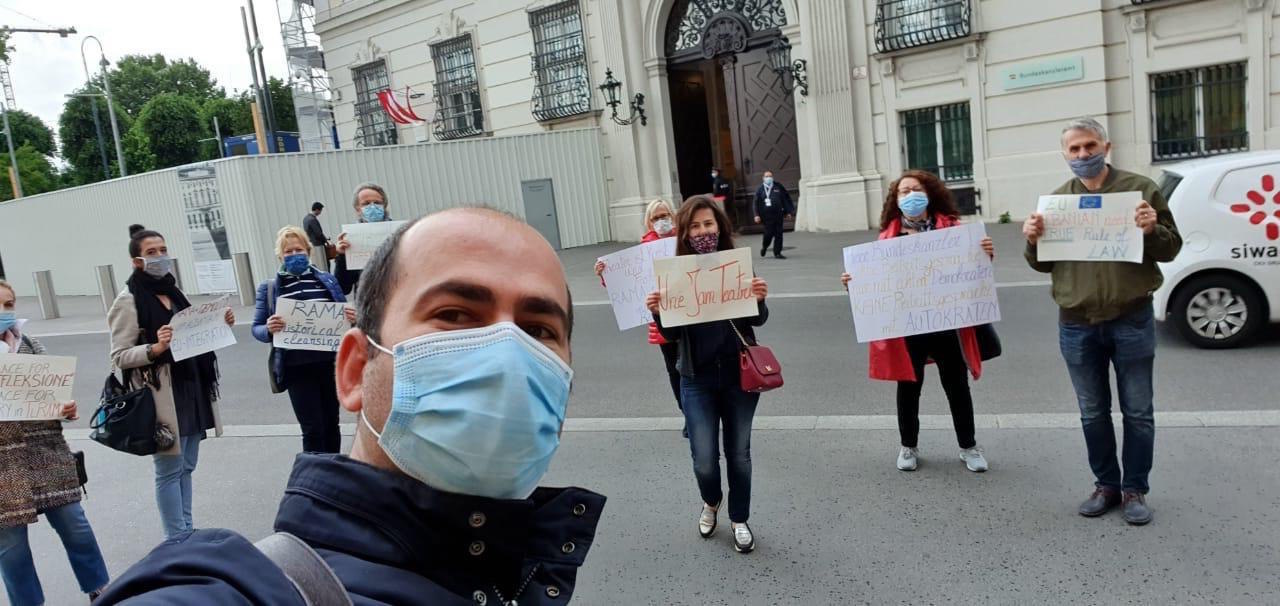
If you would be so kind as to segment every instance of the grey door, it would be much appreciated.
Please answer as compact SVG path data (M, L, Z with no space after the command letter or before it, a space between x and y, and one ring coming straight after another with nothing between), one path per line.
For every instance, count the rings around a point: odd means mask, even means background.
M555 207L554 193L551 179L528 180L521 183L526 222L540 232L556 250L561 250L558 222Z

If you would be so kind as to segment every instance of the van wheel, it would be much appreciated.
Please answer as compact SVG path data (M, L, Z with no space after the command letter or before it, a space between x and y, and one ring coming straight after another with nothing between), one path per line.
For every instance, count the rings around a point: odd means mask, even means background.
M1199 348L1220 349L1237 347L1246 343L1257 334L1264 320L1263 297L1254 287L1245 281L1231 275L1209 275L1194 279L1180 288L1170 311L1177 319L1177 327L1186 340Z

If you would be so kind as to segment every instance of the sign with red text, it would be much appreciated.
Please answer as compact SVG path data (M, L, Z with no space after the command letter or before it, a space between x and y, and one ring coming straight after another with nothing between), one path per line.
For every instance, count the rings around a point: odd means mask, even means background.
M686 255L653 260L658 292L661 296L660 313L663 326L672 327L754 316L759 314L757 301L750 291L753 277L751 248L739 248L705 255Z
M845 270L851 277L848 287L858 343L941 331L998 322L1001 318L991 260L981 248L981 242L986 235L983 223L974 223L848 247L843 250Z
M652 322L652 316L645 304L646 296L655 290L655 274L653 264L655 259L672 257L675 253L676 238L662 238L607 255L599 259L606 264L603 276L619 329L623 331Z
M1037 261L1104 261L1142 263L1144 247L1142 230L1135 225L1135 212L1142 199L1141 191L1096 195L1046 195L1039 198L1038 211L1044 218L1045 232L1037 243Z
M76 357L0 353L0 422L11 421L53 420L61 418L60 411L62 405L73 400L73 391Z

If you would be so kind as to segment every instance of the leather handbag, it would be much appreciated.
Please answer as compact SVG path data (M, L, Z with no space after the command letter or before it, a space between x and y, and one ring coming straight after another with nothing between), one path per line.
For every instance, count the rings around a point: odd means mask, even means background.
M324 245L326 259L330 261L334 260L337 257L338 253L336 245L331 243L326 242Z
M734 323L730 321L731 326L741 342L742 347L740 351L740 386L743 391L753 393L760 393L782 387L784 383L781 366L774 355L770 348L756 344L749 344Z
M172 445L161 446L156 439L161 428L157 423L156 408L152 390L146 386L128 392L114 373L110 373L105 382L99 406L90 420L90 439L116 450L136 455L151 455Z
M85 466L85 456L83 451L73 451L72 455L75 462L78 486L83 488L88 482L87 470Z
M974 327L976 340L978 345L981 361L987 361L999 357L1002 353L1002 346L999 338L992 324L982 324Z

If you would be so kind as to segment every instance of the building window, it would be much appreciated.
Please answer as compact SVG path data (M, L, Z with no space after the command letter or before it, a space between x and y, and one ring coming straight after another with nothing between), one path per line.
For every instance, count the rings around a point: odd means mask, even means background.
M396 126L383 109L377 95L381 91L389 89L389 79L385 61L381 60L358 68L352 72L356 90L355 112L357 124L357 130L355 138L356 145L367 147L397 144L397 133Z
M881 52L891 51L930 44L952 39L962 38L970 34L970 0L877 0L875 29L877 49Z
M1249 147L1246 119L1246 64L1242 62L1151 75L1153 132L1153 160L1165 160L1198 157L1245 150Z
M484 129L483 113L471 35L467 34L430 46L436 73L434 90L437 109L435 119L435 135L442 140L456 139L481 134Z
M948 183L972 181L973 175L973 157L969 106L966 102L906 111L901 113L905 156L908 169L925 170L934 173Z
M533 115L540 121L557 119L585 113L590 110L590 90L584 40L579 9L578 0L572 0L532 12L529 16L534 40L533 66L536 83L532 104Z

